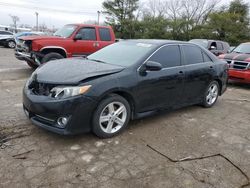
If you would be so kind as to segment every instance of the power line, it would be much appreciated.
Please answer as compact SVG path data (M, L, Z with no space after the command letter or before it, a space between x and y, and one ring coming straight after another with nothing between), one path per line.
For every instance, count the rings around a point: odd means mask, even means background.
M33 10L35 9L41 11L53 12L57 12L69 14L73 14L90 15L94 15L92 16L96 15L96 12L79 11L73 11L61 9L47 8L34 6L34 7L29 6L25 5L20 5L8 3L0 2L0 6L4 6L11 7L21 8Z

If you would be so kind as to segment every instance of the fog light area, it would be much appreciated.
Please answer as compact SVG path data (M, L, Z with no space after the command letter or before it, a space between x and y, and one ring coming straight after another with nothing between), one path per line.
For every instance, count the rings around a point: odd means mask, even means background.
M66 117L61 117L57 119L57 123L60 128L64 128L68 122L68 119L70 118Z

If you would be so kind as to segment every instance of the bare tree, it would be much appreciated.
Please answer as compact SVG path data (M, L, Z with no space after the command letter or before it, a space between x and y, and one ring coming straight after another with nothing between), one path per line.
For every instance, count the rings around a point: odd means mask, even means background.
M221 0L182 0L182 17L185 18L188 22L192 20L195 26L196 25L203 23L206 21L207 15L212 12Z
M164 7L163 5L164 9L164 11L167 17L173 20L176 20L181 17L182 11L182 3L181 1L171 0L165 0L164 5L163 3Z
M17 22L21 21L19 20L21 19L17 16L13 15L9 15L11 18L13 22L13 27L14 25L15 32L17 32Z
M149 15L154 18L156 18L158 16L163 16L164 14L164 9L163 2L165 1L161 0L149 0L147 4L144 4L143 13L147 15Z

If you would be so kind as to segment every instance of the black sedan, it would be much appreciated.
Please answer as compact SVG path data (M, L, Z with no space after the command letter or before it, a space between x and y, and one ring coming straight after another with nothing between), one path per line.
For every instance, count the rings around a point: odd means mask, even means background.
M24 111L34 124L47 130L61 134L74 134L92 131L98 136L104 138L111 137L117 134L123 130L131 119L141 118L161 110L167 110L174 109L189 105L201 104L205 107L210 107L215 104L219 95L223 94L226 89L228 67L226 62L220 60L207 50L197 45L185 42L158 40L129 40L116 43L106 47L89 56L85 59L79 58L64 59L52 61L43 65L35 71L25 85L23 93L23 101Z

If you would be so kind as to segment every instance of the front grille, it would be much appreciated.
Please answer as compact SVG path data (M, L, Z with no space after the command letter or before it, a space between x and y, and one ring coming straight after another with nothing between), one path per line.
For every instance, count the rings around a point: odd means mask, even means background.
M19 39L19 43L18 41L16 48L19 52L29 53L31 50L31 43L33 42L29 41L25 41L21 39Z
M239 69L243 70L248 68L249 63L245 62L241 62L235 61L233 64L233 68L235 69Z
M239 61L230 60L226 60L229 65L231 69L244 70L248 69L249 67L250 69L250 63L249 62Z
M49 96L50 94L51 89L52 89L56 86L58 85L44 83L40 83L36 81L32 81L29 86L29 89L34 93L32 94L39 95Z

